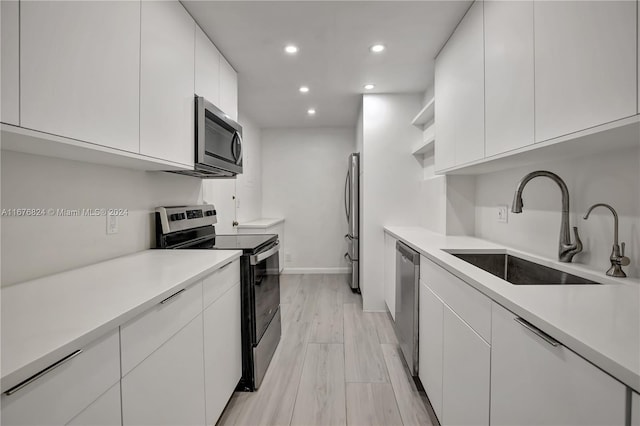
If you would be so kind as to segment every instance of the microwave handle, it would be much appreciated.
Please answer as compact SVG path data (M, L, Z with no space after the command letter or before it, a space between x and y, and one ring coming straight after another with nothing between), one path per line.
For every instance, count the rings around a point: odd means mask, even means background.
M232 153L234 157L235 163L237 165L241 164L242 158L242 138L239 132L236 131L233 137L232 142ZM237 151L237 156L236 153L236 144L238 148Z

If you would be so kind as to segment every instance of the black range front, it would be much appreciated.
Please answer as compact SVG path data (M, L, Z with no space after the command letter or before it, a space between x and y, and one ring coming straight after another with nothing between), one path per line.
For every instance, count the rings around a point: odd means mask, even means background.
M240 259L241 276L242 352L242 377L237 389L243 391L255 391L260 385L281 338L280 288L279 273L279 251L280 247L277 235L263 234L215 235L216 211L210 204L190 207L175 207L157 208L156 213L156 248L173 249L203 249L242 250L243 254Z

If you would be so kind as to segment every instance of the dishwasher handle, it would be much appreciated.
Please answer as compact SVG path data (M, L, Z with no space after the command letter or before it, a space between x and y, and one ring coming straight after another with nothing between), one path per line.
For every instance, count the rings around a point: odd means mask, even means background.
M396 249L402 256L404 258L416 265L420 264L420 254L407 245L397 240L396 245Z

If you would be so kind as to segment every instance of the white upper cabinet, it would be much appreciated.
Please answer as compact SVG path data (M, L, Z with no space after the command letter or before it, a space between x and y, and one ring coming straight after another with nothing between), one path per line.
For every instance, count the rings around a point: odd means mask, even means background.
M20 126L32 129L132 152L139 152L139 78L140 2L130 1L114 2L46 1L20 2Z
M440 170L484 158L484 53L483 30L483 2L478 0L471 7L441 52L436 60L436 84L435 88L436 104L435 118L436 124L436 169Z
M533 31L533 1L497 1L491 0L484 3L485 53L485 96L486 132L485 148L487 157L529 145L534 144L534 54Z
M7 0L0 2L1 26L0 24L1 37L0 35L1 70L0 74L1 80L1 94L0 121L10 124L19 125L19 2Z
M528 324L519 324L514 314L494 303L492 321L491 382L491 424L499 425L624 425L626 414L626 390L625 386L560 344Z
M237 73L231 66L224 57L221 56L220 61L220 103L219 105L220 109L232 119L237 121L238 117L238 90Z
M176 1L143 1L141 9L141 20L140 127L140 153L145 155L188 165L194 165L194 119L195 105L194 101L195 47L195 22L180 3Z
M215 105L219 105L220 97L220 68L221 56L217 49L200 27L196 26L195 50L195 93L204 98Z
M638 75L637 88L638 91L637 96L637 111L640 115L640 0L637 3L637 21L639 30L637 32L638 39L637 42L637 49L638 47L637 58Z
M454 86L454 70L452 64L452 54L447 43L443 48L436 59L435 64L435 80L434 84L435 104L434 121L435 119L435 166L436 170L442 170L455 166L455 119Z
M637 112L637 76L636 2L626 1L535 1L534 6L535 61L535 140L539 142L633 115Z

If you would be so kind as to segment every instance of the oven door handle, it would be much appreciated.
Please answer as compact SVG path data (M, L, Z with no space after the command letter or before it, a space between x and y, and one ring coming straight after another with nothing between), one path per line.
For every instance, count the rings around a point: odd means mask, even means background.
M252 266L257 264L268 258L279 251L280 247L280 243L278 242L271 248L270 249L260 253L259 254L250 256L250 263Z

